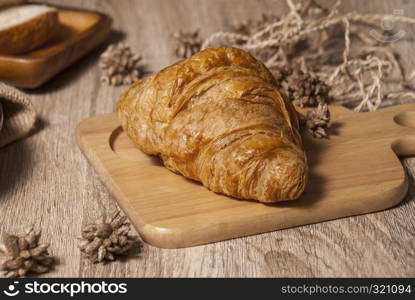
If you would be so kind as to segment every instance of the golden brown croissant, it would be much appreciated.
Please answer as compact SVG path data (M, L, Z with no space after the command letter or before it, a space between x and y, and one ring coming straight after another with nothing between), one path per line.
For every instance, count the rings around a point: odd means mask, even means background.
M285 100L275 87L274 78L264 65L243 50L227 47L219 47L205 50L162 70L156 74L138 81L134 84L121 96L118 107L119 116L123 129L144 153L160 156L167 168L186 177L202 182L210 190L238 198L258 200L262 202L273 202L297 199L303 191L307 182L308 172L306 157L303 151L296 112L292 104Z

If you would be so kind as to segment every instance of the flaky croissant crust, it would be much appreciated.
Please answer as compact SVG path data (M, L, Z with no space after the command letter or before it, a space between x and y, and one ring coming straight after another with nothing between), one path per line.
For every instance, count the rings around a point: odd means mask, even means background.
M254 199L263 202L273 202L297 199L304 189L307 181L308 171L306 157L302 147L297 117L294 107L284 99L276 88L274 78L265 66L248 53L240 49L228 47L218 47L204 50L187 59L166 68L154 75L137 81L120 97L118 108L119 116L123 129L141 150L149 154L160 156L167 168L186 177L199 181L212 191L243 199Z

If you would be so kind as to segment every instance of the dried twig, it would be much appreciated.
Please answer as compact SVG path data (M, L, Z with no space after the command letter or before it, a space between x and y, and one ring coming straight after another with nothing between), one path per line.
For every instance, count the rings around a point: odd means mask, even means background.
M316 78L328 86L330 98L341 103L358 102L355 110L376 110L386 97L385 86L391 83L392 70L396 70L400 73L394 93L405 92L405 95L414 94L412 80L415 76L404 78L402 68L391 48L387 47L368 33L374 28L380 29L381 21L387 18L391 21L404 23L415 24L415 19L402 16L371 14L362 14L354 12L341 14L338 9L341 4L340 0L330 9L322 7L315 0L310 0L296 3L292 0L287 0L289 13L259 29L254 26L250 29L239 30L237 34L230 32L218 32L205 39L202 49L212 46L221 45L237 46L249 51L266 64L278 78L281 69L296 64L304 64L303 72L308 74L310 78ZM325 43L333 43L337 41L343 44L344 49L339 62L334 63L328 59L334 56L333 45L325 47ZM361 55L371 47L371 53ZM256 22L246 21L247 26ZM401 86L410 90L402 91ZM337 34L342 31L342 38ZM307 45L305 49L299 45ZM360 43L356 43L356 38Z

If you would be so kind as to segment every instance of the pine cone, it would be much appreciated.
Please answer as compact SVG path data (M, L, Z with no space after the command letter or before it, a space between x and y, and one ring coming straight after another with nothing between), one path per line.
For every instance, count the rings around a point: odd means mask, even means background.
M287 94L290 100L292 100L294 104L303 107L314 107L320 104L328 103L328 97L329 89L327 85L323 82L317 78L311 77L299 70L295 70L288 78L287 84L288 88L287 90Z
M182 58L187 58L200 51L203 43L202 39L199 36L199 30L195 30L197 31L186 33L180 31L173 34L173 37L176 41L177 45L175 51L176 56Z
M280 89L284 90L286 92L288 88L288 79L293 73L293 69L289 67L285 66L281 67L279 67L279 68L272 71L274 72L272 72L277 83L277 87Z
M24 277L31 273L45 273L50 270L54 262L54 258L50 256L48 250L50 244L38 244L41 233L40 231L36 231L32 228L30 228L25 236L20 237L7 234L3 235L3 243L0 247L0 250L6 254L10 258L2 263L1 267L0 267L6 277Z
M264 29L269 25L278 21L279 19L280 18L272 14L268 14L264 13L261 19L257 21L253 21L252 19L245 20L240 22L235 22L232 24L232 28L234 32L239 34L246 35L252 35Z
M256 28L256 24L250 19L242 21L237 21L233 22L232 26L232 30L236 33L244 35L248 35L247 36L252 34L252 32L255 32Z
M140 75L139 67L139 63L141 59L141 56L133 54L128 46L123 43L110 45L102 55L101 54L99 65L102 71L101 80L111 85L129 85L133 83L139 79Z
M133 245L138 241L138 237L129 235L130 233L130 224L127 220L127 216L121 216L119 210L112 213L108 218L104 215L101 221L97 223L85 226L82 231L82 237L78 238L81 240L79 247L84 254L91 262L96 263L115 260L118 255L126 255Z
M317 108L312 110L308 112L305 118L303 116L299 118L301 119L303 125L306 129L313 137L318 138L328 138L328 133L327 131L330 125L330 113L327 104L322 104L320 103Z
M272 71L277 83L277 87L283 91L290 101L291 100L296 105L303 107L317 107L319 103L323 104L328 102L329 87L324 82L301 71L299 66L290 67L284 66Z

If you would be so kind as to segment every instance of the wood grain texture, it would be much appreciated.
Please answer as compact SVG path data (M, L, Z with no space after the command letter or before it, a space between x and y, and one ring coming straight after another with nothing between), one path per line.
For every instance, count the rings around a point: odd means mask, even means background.
M182 248L281 229L387 209L399 203L407 193L408 185L403 168L396 154L406 156L415 154L415 103L384 108L372 113L357 113L340 106L332 105L330 111L333 120L331 138L317 140L305 133L303 137L303 144L309 160L310 178L306 189L300 198L294 202L271 204L265 204L254 201L242 201L211 192L202 185L184 178L164 168L161 161L140 151L121 128L117 113L107 114L83 120L78 126L76 131L77 143L102 180L134 225L145 242L161 248ZM382 130L378 129L382 123ZM364 140L365 147L361 146Z
M89 11L72 10L61 8L58 12L60 27L58 32L54 38L39 49L20 55L0 55L0 80L20 88L34 88L38 87L67 67L92 50L106 39L110 33L111 21L107 16Z
M284 230L202 246L175 250L164 250L145 244L139 256L106 265L93 265L81 258L74 239L79 233L82 225L92 221L101 214L98 206L113 207L114 200L76 146L74 132L76 125L83 119L100 114L112 112L122 88L112 88L100 82L96 58L103 49L99 49L55 78L42 88L29 93L42 120L39 131L30 137L0 150L0 223L2 229L18 233L31 223L43 229L43 240L49 240L54 254L61 260L55 271L45 275L51 277L61 276L150 277L225 277L332 276L336 277L359 276L415 276L415 159L410 158L402 160L409 176L409 191L404 201L397 207L381 212ZM229 26L234 19L259 18L262 12L285 12L287 8L283 2L278 0L139 0L135 1L83 0L49 1L57 4L97 10L111 15L114 20L114 28L120 32L112 36L114 42L124 36L126 42L143 55L148 71L155 71L175 61L170 34L176 30L200 28L203 36ZM341 11L357 10L363 12L389 13L396 8L403 9L407 16L415 17L415 8L412 1L404 0L360 1L344 1ZM399 49L405 66L414 68L413 51L413 41L406 39L393 45ZM414 27L404 27L409 38L415 38Z

